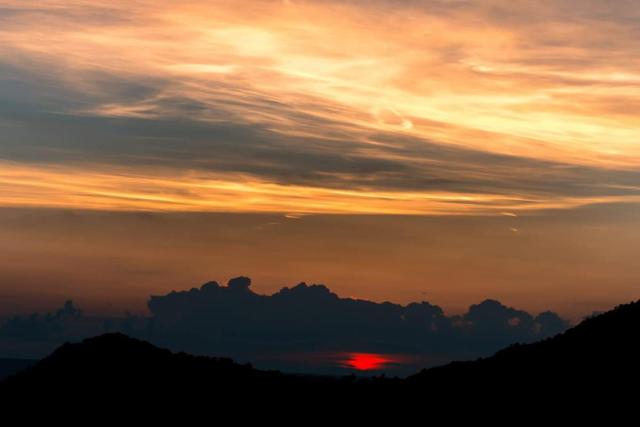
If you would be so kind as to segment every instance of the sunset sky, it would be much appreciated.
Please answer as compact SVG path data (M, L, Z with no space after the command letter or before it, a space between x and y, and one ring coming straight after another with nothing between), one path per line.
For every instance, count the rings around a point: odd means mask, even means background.
M41 309L73 296L85 309L106 312L126 309L142 311L148 295L245 274L253 277L256 291L270 292L301 281L324 283L340 295L399 302L429 300L455 312L488 297L533 311L551 308L574 318L640 297L640 265L635 258L640 242L640 6L637 0L350 0L227 0L176 1L0 0L0 312Z

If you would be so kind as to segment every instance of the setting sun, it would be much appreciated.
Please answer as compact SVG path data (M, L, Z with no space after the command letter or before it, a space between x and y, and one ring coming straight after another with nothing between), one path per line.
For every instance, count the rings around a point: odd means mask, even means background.
M342 366L361 371L371 371L380 370L397 361L389 356L367 353L348 353L347 358L342 361Z

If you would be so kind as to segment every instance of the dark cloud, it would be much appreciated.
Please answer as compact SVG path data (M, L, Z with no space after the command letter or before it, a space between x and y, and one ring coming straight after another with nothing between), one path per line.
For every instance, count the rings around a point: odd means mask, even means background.
M259 359L266 354L279 354L282 360L299 353L381 352L428 358L437 355L439 361L485 355L513 342L528 342L562 332L569 323L550 311L535 317L526 312L507 307L496 301L488 300L473 306L463 315L447 316L440 307L427 302L412 303L405 306L388 302L381 303L340 297L323 285L300 284L290 288L286 287L271 295L256 294L250 289L251 281L247 276L230 279L226 287L210 281L199 288L151 297L148 303L151 316L144 317L128 314L124 317L98 319L84 316L70 301L53 313L11 317L0 325L0 352L9 353L28 350L39 355L61 343L108 331L121 331L173 349L202 354L233 355L250 359Z
M48 340L56 335L60 338L59 334L64 334L71 324L82 319L82 311L75 307L74 303L69 299L63 306L63 307L52 313L47 313L43 315L36 313L26 316L14 316L5 321L0 327L0 340L14 340L27 341Z
M455 319L461 328L466 329L470 339L483 341L488 346L492 342L499 346L507 341L515 342L526 341L529 336L550 336L561 332L567 327L567 323L554 312L548 311L541 313L535 317L524 311L505 306L496 300L486 300L479 304L471 306L466 314Z
M437 354L476 356L488 353L512 342L526 342L556 334L569 325L555 313L547 312L535 317L526 312L507 307L492 299L471 307L466 314L459 316L446 316L441 308L427 302L413 303L404 306L387 302L381 303L340 297L322 285L308 285L303 283L291 288L286 287L271 295L255 294L249 287L251 281L247 278L231 279L226 287L211 281L200 288L151 297L148 304L151 314L151 339L164 345L197 353L237 352L258 354L269 351L290 352L321 351L325 352L348 351L420 354Z

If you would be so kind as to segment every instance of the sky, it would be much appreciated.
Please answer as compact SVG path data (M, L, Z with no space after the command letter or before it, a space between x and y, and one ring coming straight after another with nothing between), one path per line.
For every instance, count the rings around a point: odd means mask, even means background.
M532 311L550 308L574 317L637 298L639 268L632 255L640 242L640 58L640 9L636 0L512 0L190 1L0 0L0 256L0 311L35 309L73 296L91 310L142 309L149 294L198 286L209 279L251 275L258 291L270 292L298 282L325 283L341 295L402 302L427 299L455 312L489 296Z

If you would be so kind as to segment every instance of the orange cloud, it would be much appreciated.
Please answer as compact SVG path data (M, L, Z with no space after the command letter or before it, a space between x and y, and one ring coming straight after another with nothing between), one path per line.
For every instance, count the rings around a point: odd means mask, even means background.
M455 147L571 165L606 169L635 170L640 163L640 122L623 107L637 109L640 98L638 48L627 22L597 19L598 1L590 2L595 17L576 21L568 18L565 2L518 2L520 13L506 1L493 0L484 6L438 1L390 6L377 2L243 1L204 1L133 2L8 0L4 7L17 13L0 30L1 61L26 70L46 69L50 80L88 95L94 102L67 107L61 114L155 120L186 113L172 109L164 100L182 99L199 105L184 118L206 123L237 122L305 142L305 138L341 138L372 146L367 155L373 158L403 160L368 137L377 132ZM36 203L110 208L340 212L400 213L458 213L513 210L525 207L570 207L624 197L620 196L574 197L501 191L470 195L462 191L420 191L409 189L386 193L378 189L305 187L255 177L217 176L214 180L195 178L182 170L178 184L167 180L168 173L142 172L143 179L109 173L94 175L82 169L56 172L51 168L21 168L22 173L48 177L48 182L16 180L17 168L3 170L4 205ZM94 79L97 72L139 81L150 78L162 82L154 93L136 97L106 97L112 88ZM89 182L81 197L70 198L65 194L81 190L63 176L73 173ZM40 199L21 200L17 188L31 187ZM144 184L152 191L123 191ZM231 199L244 194L239 208ZM503 11L505 18L495 18L493 10ZM173 194L187 189L194 197Z
M307 213L348 214L460 215L505 215L504 209L515 211L533 211L545 209L566 209L592 204L631 201L640 202L640 197L595 197L589 198L563 197L547 198L522 195L477 194L467 195L439 191L429 192L348 190L270 183L239 174L219 176L187 172L177 177L173 171L110 170L101 172L94 168L62 167L32 167L0 162L0 202L3 206L20 207L48 207L80 209L122 211L211 212L251 212L286 213L287 218L298 218Z

